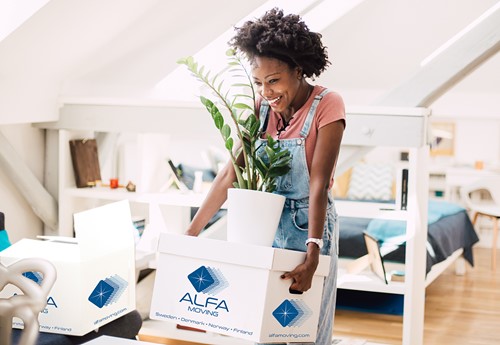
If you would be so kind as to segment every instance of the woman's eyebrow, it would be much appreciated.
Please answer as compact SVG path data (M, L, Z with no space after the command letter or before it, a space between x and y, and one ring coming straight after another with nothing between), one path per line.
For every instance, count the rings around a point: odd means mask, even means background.
M278 72L274 72L269 74L264 77L264 79L268 79L268 78L281 73L281 71L276 71ZM254 80L258 80L260 79L254 76L253 78Z

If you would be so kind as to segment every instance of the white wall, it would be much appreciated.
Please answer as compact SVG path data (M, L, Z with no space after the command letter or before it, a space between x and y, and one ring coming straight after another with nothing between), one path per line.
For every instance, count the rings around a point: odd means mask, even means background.
M6 227L11 241L14 242L25 237L33 238L42 233L43 225L39 219L34 213L29 205L13 184L1 170L0 173L0 210L5 213ZM8 125L0 126L0 130L38 179L42 182L44 165L44 131L39 129L33 128L31 125L23 124L21 125Z
M472 165L477 160L483 160L487 166L498 166L500 163L500 103L498 94L480 93L458 91L448 93L444 95L432 105L433 117L433 121L447 122L446 121L455 123L455 133L456 137L455 146L455 155L454 159L457 164L465 164Z

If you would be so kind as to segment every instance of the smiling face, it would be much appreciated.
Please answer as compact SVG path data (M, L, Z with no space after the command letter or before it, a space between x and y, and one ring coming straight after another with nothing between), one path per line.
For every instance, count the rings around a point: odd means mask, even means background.
M257 92L268 101L270 106L274 112L281 114L286 119L291 118L295 112L302 106L305 101L301 97L297 97L304 84L308 84L302 79L300 68L291 68L285 63L275 58L263 57L256 57L252 63L252 74Z

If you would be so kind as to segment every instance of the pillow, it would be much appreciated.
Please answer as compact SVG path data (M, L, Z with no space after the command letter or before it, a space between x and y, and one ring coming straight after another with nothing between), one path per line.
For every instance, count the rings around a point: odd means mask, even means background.
M357 200L363 200L386 201L393 200L393 184L395 172L393 167L390 165L382 163L358 163L353 168L351 175L347 197L348 199Z
M350 168L340 176L335 176L334 179L334 184L332 188L332 192L334 197L341 199L342 198L346 198L347 192L348 191L350 178L351 178L352 168Z

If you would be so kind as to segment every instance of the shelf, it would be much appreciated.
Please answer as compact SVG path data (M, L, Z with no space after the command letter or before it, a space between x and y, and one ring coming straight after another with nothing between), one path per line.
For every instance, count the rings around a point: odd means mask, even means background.
M395 204L389 203L380 203L364 202L348 201L336 200L335 203L338 214L343 217L356 217L380 219L401 220L406 221L408 217L408 211L400 210L395 210Z
M405 294L405 289L406 287L404 282L393 282L389 281L387 285L376 275L371 270L366 269L361 272L354 274L347 273L346 265L353 260L347 259L339 259L339 266L337 284L338 288L343 289L384 293L397 294ZM393 270L404 270L405 265L398 263L390 263L386 262L384 264L386 272L386 276Z
M125 189L121 188L117 189L111 189L106 187L84 188L78 188L66 188L63 193L67 196L82 198L116 201L127 199L131 202L148 203L155 203L173 206L192 207L200 207L206 196L206 193L182 192L183 191L173 189L163 193L149 193L129 192ZM222 208L226 208L224 204Z

